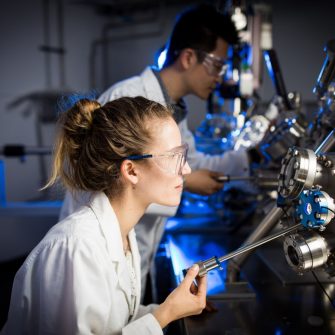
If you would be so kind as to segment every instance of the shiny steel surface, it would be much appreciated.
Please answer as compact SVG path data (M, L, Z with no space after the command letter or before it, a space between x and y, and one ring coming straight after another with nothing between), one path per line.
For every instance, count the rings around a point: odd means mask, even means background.
M171 324L168 334L179 335L270 335L322 334L327 335L335 334L335 311L311 275L307 273L303 276L299 276L287 265L281 243L274 241L253 252L243 266L242 280L247 279L256 293L256 297L232 298L227 299L225 295L227 287L225 280L227 262L223 263L224 271L213 270L207 274L208 290L208 298L216 307L218 311L214 313L205 312L200 315L184 318L179 321L179 331L174 331ZM202 227L198 226L193 232L183 233L179 231L175 231L168 234L170 245L173 241L172 248L178 248L170 254L174 271L191 264L197 259L204 259L209 256L209 249L212 256L217 248L217 254L224 250L228 252L235 249L245 238L245 232L239 232L231 235L209 231L205 222ZM291 279L283 282L261 258L261 251L265 252L268 248L273 251L267 263L274 264L284 264L281 274ZM335 281L322 284L332 298L335 293ZM220 228L220 221L216 224ZM318 274L321 281L322 277ZM307 276L310 280L306 281Z
M331 196L335 195L335 153L329 153L316 155L312 150L294 147L289 149L287 154L282 161L282 167L279 176L278 191L281 196L288 199L295 199L300 195L303 190L307 190L313 187L323 187Z
M325 153L327 152L334 146L335 142L335 130L333 129L321 143L318 147L314 150L315 154ZM333 112L332 114L334 114Z
M282 197L291 199L295 199L301 193L304 188L308 188L312 187L314 183L317 166L317 161L316 156L312 150L300 148L290 148L285 156L282 161L282 167L279 174L278 191Z
M335 76L335 40L334 39L328 41L325 47L326 57L320 73L318 77L317 82L313 90L313 91L319 98L323 97L326 93L328 89L330 83L334 80Z
M295 225L290 227L282 230L274 234L260 240L251 244L245 245L234 251L224 256L218 257L213 257L205 261L200 261L196 263L200 268L199 272L199 276L203 276L207 274L207 272L211 270L216 268L221 267L221 263L232 258L254 249L282 236L291 232L295 230L301 226L299 223Z
M257 241L266 235L270 231L275 227L283 213L282 209L278 207L274 204L270 211L244 242L243 245L248 245ZM241 266L243 264L250 254L250 252L246 252L239 255L229 262L228 268L227 281L230 282L235 282L237 279L238 273Z
M301 273L315 269L323 265L327 262L330 251L328 247L327 241L319 234L314 231L305 231L286 237L284 241L284 251L286 259L288 263L296 272Z
M262 142L261 149L265 156L271 161L280 161L287 151L288 148L294 146L298 145L299 142L305 135L306 130L304 126L300 124L297 120L297 115L292 115L281 122L274 131L265 136Z

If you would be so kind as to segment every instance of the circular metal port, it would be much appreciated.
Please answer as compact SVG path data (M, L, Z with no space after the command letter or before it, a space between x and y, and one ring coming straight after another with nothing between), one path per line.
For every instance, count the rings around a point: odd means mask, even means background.
M288 236L284 239L284 250L286 259L288 263L296 272L301 273L306 272L326 264L329 254L327 243L323 237L317 233L313 231L304 231L299 233Z
M279 176L278 187L278 191L281 196L285 198L293 199L297 198L304 188L311 188L313 185L315 177L317 165L317 158L314 152L308 149L298 148L293 147L289 149L286 155L282 161L282 165L281 170Z

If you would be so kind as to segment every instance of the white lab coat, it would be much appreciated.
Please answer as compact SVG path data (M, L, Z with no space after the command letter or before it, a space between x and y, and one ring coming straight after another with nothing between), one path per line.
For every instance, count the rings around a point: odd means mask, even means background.
M152 280L154 284L155 274L155 269L153 265L153 261L160 241L164 232L164 228L167 216L174 216L177 208L158 205L154 204L149 207L147 211L135 228L141 257L142 289L145 288L147 276L150 270ZM189 148L188 155L188 162L193 170L202 169L207 169L216 171L235 176L243 176L249 174L249 163L247 155L244 150L238 151L228 151L221 155L207 155L196 150L195 145L194 137L188 127L187 120L185 119L178 124L181 134L183 143L188 143ZM108 102L125 96L129 97L142 96L160 103L166 105L163 93L159 83L155 75L150 67L147 67L140 76L136 76L117 83L111 87L100 96L99 100L102 105ZM74 198L68 191L65 198L60 217L63 218L72 213L82 202L88 195L81 193ZM155 298L155 287L153 287L153 297ZM144 292L142 290L142 298Z
M137 246L134 230L129 233L129 239L132 255L136 279L134 316L130 318L131 308L131 283L129 270L123 250L121 234L118 221L108 199L104 193L98 193L93 195L90 203L53 227L30 254L16 275L14 282L8 319L2 333L10 335L23 334L37 335L42 334L60 334L64 335L85 334L163 334L158 322L151 313L157 305L150 305L146 307L140 305L140 258Z

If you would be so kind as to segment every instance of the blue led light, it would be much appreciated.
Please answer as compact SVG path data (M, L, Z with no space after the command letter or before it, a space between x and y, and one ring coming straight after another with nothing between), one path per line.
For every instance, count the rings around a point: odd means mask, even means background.
M159 69L163 69L162 68L164 64L166 59L167 49L164 49L159 55L157 61L157 65Z
M187 269L188 268L197 261L208 259L214 255L220 256L227 253L226 249L216 242L206 242L201 235L196 235L182 234L177 236L167 235L167 241L170 255L175 275L178 281L182 279L181 273L183 269ZM225 290L225 279L227 268L227 263L225 262L221 264L223 270L216 269L211 271L208 273L207 288L207 293L210 295L216 294Z

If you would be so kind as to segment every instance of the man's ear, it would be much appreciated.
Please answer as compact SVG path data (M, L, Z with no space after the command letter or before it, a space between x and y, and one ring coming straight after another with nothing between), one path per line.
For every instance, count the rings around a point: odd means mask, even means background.
M138 176L139 178L138 170L134 161L128 160L127 159L123 161L121 165L121 174L126 182L127 182L133 186L134 186L138 183L139 179Z
M181 51L179 58L180 63L184 70L186 70L193 66L197 63L197 58L196 54L194 50L189 48L186 48Z

